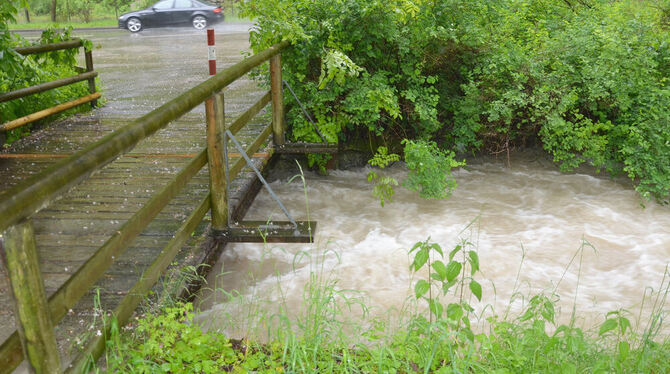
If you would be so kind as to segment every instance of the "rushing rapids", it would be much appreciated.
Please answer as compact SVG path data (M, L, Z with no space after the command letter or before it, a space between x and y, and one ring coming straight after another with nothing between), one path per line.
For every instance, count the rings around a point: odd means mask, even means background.
M311 219L319 222L314 245L281 244L277 245L237 244L228 247L210 277L210 287L228 291L236 290L256 301L267 300L274 303L284 299L289 310L297 310L303 301L303 291L312 271L320 270L337 281L337 288L362 291L373 314L400 308L411 298L414 281L426 275L412 275L408 268L411 260L408 251L416 242L429 238L448 251L464 240L469 241L479 254L482 272L479 280L485 291L479 310L489 303L499 315L509 306L518 311L530 296L542 292L549 295L554 289L560 297L561 322L569 321L573 303L576 308L579 324L586 328L603 320L606 312L622 308L632 311L636 317L644 296L659 290L670 255L670 208L642 200L629 184L587 171L569 174L560 173L551 162L536 154L527 153L514 156L510 163L490 159L470 161L470 165L454 173L459 186L450 199L442 201L420 199L415 193L397 187L393 202L382 208L371 192L365 169L332 172L328 177L306 174L306 190L299 179L275 181L272 186L297 219ZM284 219L276 203L263 191L246 217L250 219ZM230 306L220 292L203 297L203 318L216 325L216 312ZM398 165L383 171L399 180L405 178L406 170ZM648 298L644 304L644 312L648 312L651 302Z

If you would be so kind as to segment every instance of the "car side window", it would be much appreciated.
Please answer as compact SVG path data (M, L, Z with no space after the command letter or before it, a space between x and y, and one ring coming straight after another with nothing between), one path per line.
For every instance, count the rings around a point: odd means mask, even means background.
M175 8L189 8L193 7L193 4L191 0L176 0L175 3Z
M174 0L164 0L154 4L153 8L158 9L168 9L172 8L172 4Z

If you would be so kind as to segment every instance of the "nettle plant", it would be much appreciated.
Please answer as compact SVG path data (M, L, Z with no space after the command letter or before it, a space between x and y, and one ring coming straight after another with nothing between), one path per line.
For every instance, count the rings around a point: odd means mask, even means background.
M429 319L444 322L449 329L465 332L468 338L473 339L474 335L471 330L470 314L475 311L470 302L473 296L480 302L483 294L481 284L474 279L475 274L479 272L479 257L471 242L463 240L449 252L445 261L444 252L439 244L430 242L430 237L424 241L416 243L408 253L415 255L409 269L417 275L423 269L427 270L428 277L417 281L414 287L414 294L417 299L427 301L429 308ZM456 300L445 304L443 300L451 292L457 296Z

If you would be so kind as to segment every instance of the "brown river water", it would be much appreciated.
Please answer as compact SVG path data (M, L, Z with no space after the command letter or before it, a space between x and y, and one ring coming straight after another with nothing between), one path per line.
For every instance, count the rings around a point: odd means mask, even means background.
M310 220L318 221L314 244L236 244L228 246L209 278L210 287L228 291L237 290L241 296L234 302L226 301L223 292L203 294L200 319L217 328L227 324L224 317L277 307L283 301L290 313L296 313L302 305L304 288L315 268L336 282L338 289L360 290L372 315L385 315L386 311L402 308L411 298L414 282L425 275L413 276L408 269L411 261L408 251L415 243L429 237L447 252L464 239L470 241L480 256L481 273L476 276L484 290L482 303L473 303L479 312L491 305L496 314L502 314L508 306L518 315L531 296L541 292L548 294L555 290L560 297L558 322L567 323L575 304L578 325L588 329L602 322L607 312L621 308L628 310L633 324L644 305L640 329L644 326L651 304L650 297L642 304L643 295L659 291L670 257L670 207L642 200L627 181L611 179L587 170L569 174L561 173L545 156L528 153L514 155L510 165L494 159L474 160L465 168L455 171L458 187L449 200L426 200L403 188L397 188L394 202L382 208L372 193L366 178L367 169L331 172L329 176L305 175ZM284 178L270 184L296 219L308 219L303 186L299 178L290 183ZM246 218L285 220L275 202L263 191L258 196ZM400 164L385 171L400 181L407 173ZM447 295L445 301L456 300L455 296ZM230 332L245 335L248 331Z

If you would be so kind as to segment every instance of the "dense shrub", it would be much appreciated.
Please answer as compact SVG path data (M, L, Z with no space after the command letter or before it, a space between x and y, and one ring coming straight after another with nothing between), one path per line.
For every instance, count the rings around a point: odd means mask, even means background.
M667 86L670 69L670 40L668 32L668 2L611 1L497 0L484 1L446 0L442 1L370 0L247 0L246 13L259 21L251 37L252 47L258 51L284 38L293 42L293 47L283 54L285 78L314 115L319 128L330 141L370 144L373 152L378 144L396 152L402 151L401 139L435 141L444 149L459 152L507 152L517 147L539 144L552 155L563 171L571 170L584 162L612 174L627 173L641 194L667 203L670 186L670 126L668 119L670 92ZM319 137L289 96L287 113L294 140L319 141Z
M11 2L1 2L0 7L0 92L6 92L79 74L75 69L78 50L74 49L58 51L34 55L22 56L15 52L13 48L32 44L17 35L10 34L7 28L7 23L13 22L17 7ZM0 103L0 121L5 122L78 98L88 93L87 82L84 81L11 101ZM36 44L55 43L71 39L70 35L71 29L58 30L52 29L46 29ZM10 143L29 131L29 125L9 132L6 141ZM83 110L87 107L79 107L64 113ZM91 48L90 42L86 42L86 48Z

